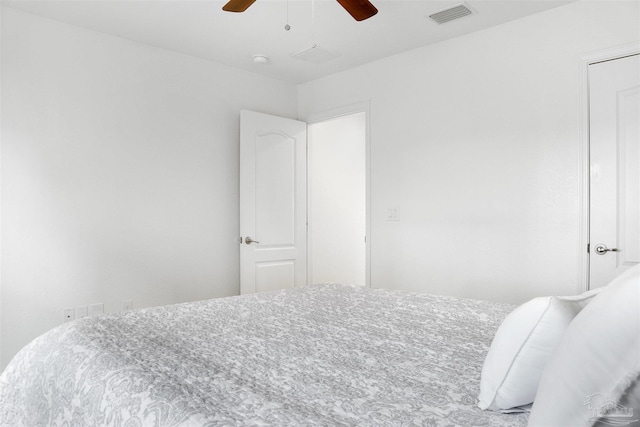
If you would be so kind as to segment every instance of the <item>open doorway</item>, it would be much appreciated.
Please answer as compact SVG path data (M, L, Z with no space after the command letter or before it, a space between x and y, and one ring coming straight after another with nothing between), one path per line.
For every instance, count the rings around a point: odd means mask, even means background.
M334 282L359 285L368 285L367 261L367 137L366 113L361 111L308 124L308 216L309 220L308 243L308 267L309 283Z

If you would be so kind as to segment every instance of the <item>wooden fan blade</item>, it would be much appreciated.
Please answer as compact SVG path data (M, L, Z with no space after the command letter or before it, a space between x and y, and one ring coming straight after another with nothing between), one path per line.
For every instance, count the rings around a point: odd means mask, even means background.
M367 0L337 0L352 17L357 21L361 21L369 18L375 15L378 11L376 7L371 3Z
M223 11L235 12L243 12L257 0L231 0L222 7Z

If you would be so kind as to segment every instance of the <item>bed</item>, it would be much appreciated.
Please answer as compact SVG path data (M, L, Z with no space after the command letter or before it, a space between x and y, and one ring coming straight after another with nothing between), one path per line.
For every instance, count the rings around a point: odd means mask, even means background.
M0 425L5 426L212 426L350 426L526 426L527 414L505 414L478 409L477 400L481 368L497 328L515 306L474 300L333 284L322 285L152 308L77 320L55 328L24 347L0 376Z

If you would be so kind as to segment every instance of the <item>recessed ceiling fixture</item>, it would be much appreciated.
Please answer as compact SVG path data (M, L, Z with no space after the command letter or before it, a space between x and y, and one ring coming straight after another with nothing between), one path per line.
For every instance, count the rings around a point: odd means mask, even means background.
M269 62L269 58L265 55L261 54L254 54L253 57L253 62L257 64L265 64Z
M437 23L441 24L457 19L467 16L474 12L464 3L430 15L428 16Z

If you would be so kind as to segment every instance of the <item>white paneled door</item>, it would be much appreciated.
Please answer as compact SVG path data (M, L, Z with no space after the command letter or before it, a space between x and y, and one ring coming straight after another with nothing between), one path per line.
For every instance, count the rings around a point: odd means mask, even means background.
M606 285L610 280L628 268L640 262L640 54L589 65L590 175L590 289Z
M243 110L241 114L240 157L240 268L242 294L288 288L306 284L307 271L306 190L306 123L298 121L251 111Z

